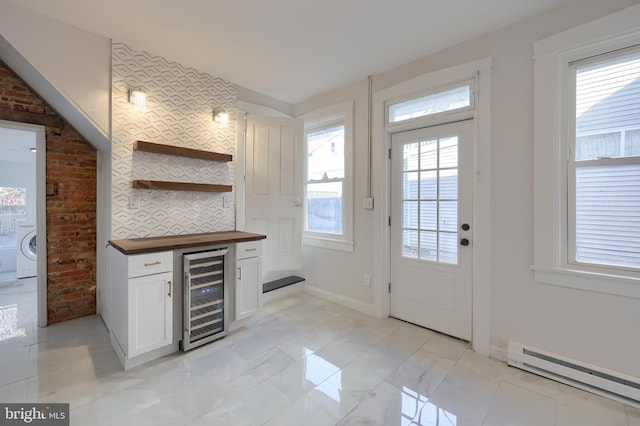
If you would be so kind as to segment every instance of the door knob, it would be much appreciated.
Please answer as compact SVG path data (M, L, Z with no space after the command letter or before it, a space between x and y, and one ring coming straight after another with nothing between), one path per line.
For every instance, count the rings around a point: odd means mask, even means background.
M466 238L464 238L460 240L460 244L463 246L468 246L469 244L469 240Z

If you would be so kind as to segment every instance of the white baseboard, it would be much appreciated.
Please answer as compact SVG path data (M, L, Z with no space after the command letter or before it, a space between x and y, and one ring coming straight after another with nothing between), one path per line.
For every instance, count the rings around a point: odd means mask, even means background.
M508 363L508 352L506 347L501 347L494 345L490 345L490 350L489 357L503 362Z
M376 317L378 317L378 311L374 305L366 303L346 297L308 285L305 286L305 292L318 297L343 305L363 313Z
M265 304L288 297L292 295L304 292L305 288L305 283L306 282L303 281L293 284L274 290L262 294L262 304Z

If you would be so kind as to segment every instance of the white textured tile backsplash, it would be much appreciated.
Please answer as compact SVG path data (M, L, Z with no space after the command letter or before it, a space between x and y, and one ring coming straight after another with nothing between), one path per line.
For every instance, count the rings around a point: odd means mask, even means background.
M144 52L134 51L125 44L114 43L112 49L113 84L112 175L112 238L118 239L233 230L235 226L235 211L234 207L223 208L223 193L137 190L132 188L132 180L138 179L234 185L235 169L237 101L235 85L225 81ZM135 140L139 140L230 154L234 155L234 162L224 163L134 151L132 145ZM147 93L147 108L144 113L136 111L128 101L128 90L132 88L140 88ZM221 129L213 122L212 113L214 109L222 109L230 114L229 126Z

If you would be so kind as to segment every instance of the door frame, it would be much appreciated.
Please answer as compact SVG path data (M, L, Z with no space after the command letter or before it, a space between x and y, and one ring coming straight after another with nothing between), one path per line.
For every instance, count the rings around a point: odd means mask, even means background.
M476 98L475 109L456 117L452 116L450 121L456 121L461 118L472 116L475 122L474 161L474 179L472 192L473 222L474 231L472 245L473 254L472 279L472 346L475 351L486 356L490 356L490 317L491 241L491 147L490 139L491 109L490 93L491 57L424 74L376 92L373 97L373 136L375 142L373 148L373 163L382 166L373 170L373 186L377 189L376 196L380 201L376 213L376 223L380 225L374 229L374 255L376 267L374 271L374 305L380 318L388 318L390 313L390 294L388 288L391 277L390 228L388 220L390 213L391 179L391 161L388 155L391 144L391 135L396 132L426 127L430 124L428 119L411 121L405 124L390 126L386 125L386 106L389 101L419 93L426 89L444 86L454 82L474 78L476 83Z
M38 241L36 249L37 265L37 276L36 280L37 296L37 325L42 328L48 324L47 311L47 268L46 209L46 134L44 126L20 122L0 120L0 126L13 129L31 132L35 134L36 140L36 233Z

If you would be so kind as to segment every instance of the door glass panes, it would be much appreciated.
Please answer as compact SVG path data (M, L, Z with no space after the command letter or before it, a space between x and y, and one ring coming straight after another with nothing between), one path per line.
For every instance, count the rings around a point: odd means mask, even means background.
M395 123L414 118L427 116L456 110L470 107L472 102L471 91L471 82L460 86L441 91L417 98L392 104L388 108L388 119L390 123Z
M438 190L438 174L437 170L421 171L420 173L422 185L421 183L420 188L420 198L425 199L433 199L437 198Z
M403 246L402 256L410 258L457 264L458 168L458 137L448 137L417 143L410 143L403 146L402 210Z
M420 233L420 258L424 260L433 261L438 261L438 248L437 239L438 235L437 232L424 231Z

